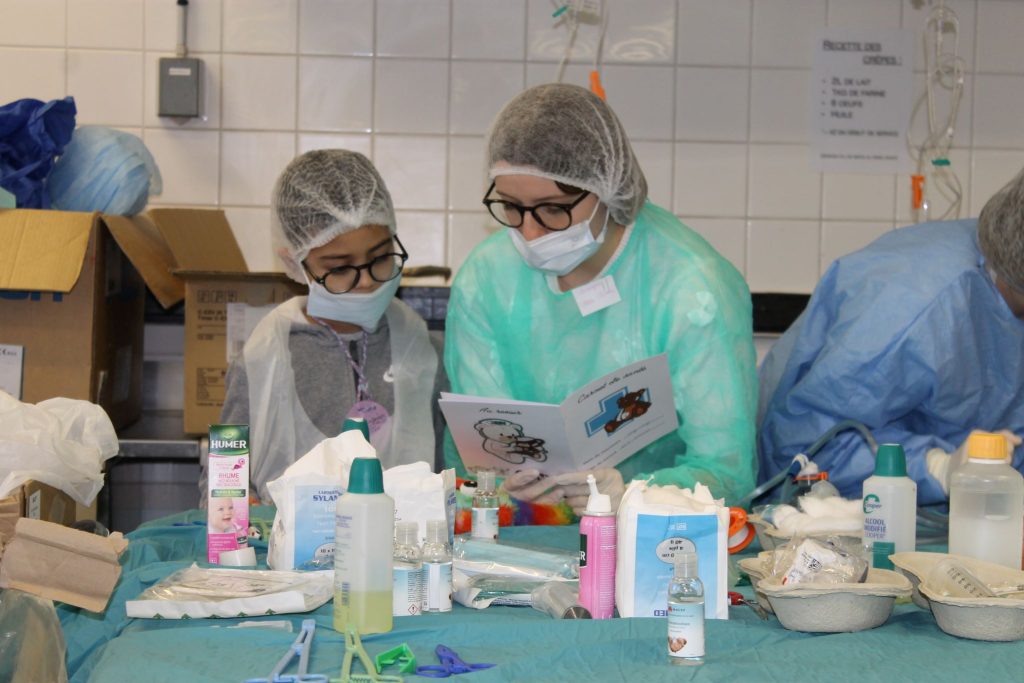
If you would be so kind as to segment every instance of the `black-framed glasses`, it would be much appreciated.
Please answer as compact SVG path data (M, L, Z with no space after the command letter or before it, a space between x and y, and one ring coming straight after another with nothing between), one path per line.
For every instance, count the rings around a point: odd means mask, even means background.
M357 286L364 269L374 281L383 283L398 277L401 273L403 267L409 256L396 234L393 238L402 253L389 252L378 256L367 263L355 266L351 265L338 266L330 269L323 275L318 277L310 270L305 260L301 263L312 280L324 287L329 292L335 294L347 293Z
M529 212L540 225L549 230L560 231L571 227L573 223L572 210L591 194L586 191L569 204L544 202L530 207L506 200L489 198L495 187L494 181L482 201L492 216L501 224L513 228L518 228L522 226L525 214Z

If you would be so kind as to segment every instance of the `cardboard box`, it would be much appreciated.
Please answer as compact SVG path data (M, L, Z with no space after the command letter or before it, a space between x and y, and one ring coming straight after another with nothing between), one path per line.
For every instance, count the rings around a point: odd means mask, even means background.
M81 519L96 519L96 503L89 507L82 506L61 490L40 482L28 481L21 485L13 494L0 499L0 546L12 537L16 521L23 517L56 523L68 526Z
M58 396L88 400L103 406L116 428L133 422L141 412L144 285L141 277L125 258L99 214L26 210L0 210L0 333L0 343L21 349L21 400L32 403Z

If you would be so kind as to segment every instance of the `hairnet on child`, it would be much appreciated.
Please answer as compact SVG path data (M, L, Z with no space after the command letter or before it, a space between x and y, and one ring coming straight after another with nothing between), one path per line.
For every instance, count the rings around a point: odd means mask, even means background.
M273 193L273 235L275 249L285 262L291 276L302 282L301 263L312 250L329 242L339 235L367 225L385 225L395 235L396 224L392 200L383 180L369 159L357 152L338 149L309 151L292 160L278 178Z
M528 89L509 102L498 115L491 128L488 150L488 166L491 177L514 174L525 174L543 177L593 192L609 208L612 219L624 226L632 223L647 197L647 184L622 125L607 103L586 89L568 84L545 84Z
M1024 169L1016 177L986 202L979 216L977 229L980 248L987 262L999 276L1016 289L1024 291Z

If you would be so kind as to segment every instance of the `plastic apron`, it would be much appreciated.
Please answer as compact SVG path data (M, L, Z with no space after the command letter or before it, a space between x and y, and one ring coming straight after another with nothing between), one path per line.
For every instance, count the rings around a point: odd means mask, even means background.
M279 305L258 324L246 344L243 352L249 388L250 423L251 478L262 500L271 500L266 484L277 477L292 463L328 436L314 425L302 407L296 388L288 340L293 324L310 325L304 314L307 296L293 298ZM388 444L377 452L383 466L388 467L424 460L425 444L433 451L434 435L431 407L438 362L437 354L430 342L425 322L407 305L396 299L390 303L385 313L389 328L391 363L387 376L394 382L394 412Z

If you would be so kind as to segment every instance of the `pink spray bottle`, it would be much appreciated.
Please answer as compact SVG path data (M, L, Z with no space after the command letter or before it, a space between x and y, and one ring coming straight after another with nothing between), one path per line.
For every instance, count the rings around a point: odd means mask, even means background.
M590 612L593 619L607 619L613 617L615 602L615 577L617 542L616 518L608 495L599 493L594 476L588 475L587 480L590 490L588 503L580 522L580 560L579 603Z

